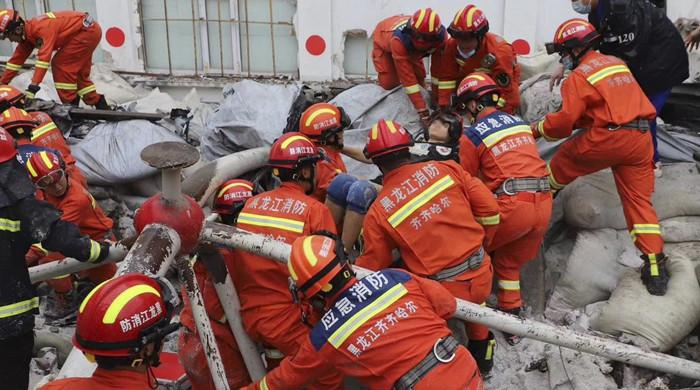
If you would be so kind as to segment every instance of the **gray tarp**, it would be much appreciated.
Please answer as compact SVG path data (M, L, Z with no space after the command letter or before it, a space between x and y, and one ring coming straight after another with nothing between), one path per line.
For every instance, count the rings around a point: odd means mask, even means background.
M297 83L286 85L264 84L249 80L244 80L224 87L224 99L219 106L206 122L204 133L202 137L201 151L204 159L210 161L237 151L269 145L282 134L290 108L301 89L301 85Z
M155 143L168 141L183 142L183 140L163 127L144 120L131 120L127 121L101 123L95 126L83 140L77 144L72 146L72 153L76 159L79 167L85 174L90 184L101 185L113 185L131 182L152 175L158 171L144 164L140 157L141 151L147 146Z

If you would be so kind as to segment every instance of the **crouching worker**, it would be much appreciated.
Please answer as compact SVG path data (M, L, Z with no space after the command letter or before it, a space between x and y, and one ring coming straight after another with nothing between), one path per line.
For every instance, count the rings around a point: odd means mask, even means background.
M229 387L234 390L251 382L246 367L216 291L215 283L221 283L228 273L235 272L235 252L229 249L210 246L200 246L194 266L194 272L203 297L205 309L209 317L225 370ZM182 326L178 342L178 356L191 382L193 390L216 389L208 367L205 351L197 332L191 306L186 293L183 288L182 296L185 303L180 318ZM245 180L236 179L225 182L218 190L213 209L221 217L221 222L233 226L246 201L254 195L254 184Z
M470 353L452 337L445 319L451 317L457 309L454 296L437 282L420 278L401 270L387 269L373 273L361 279L356 278L347 261L340 242L328 236L312 235L299 238L292 245L291 257L288 265L292 293L306 318L316 318L315 325L296 354L284 360L278 368L270 372L259 382L248 387L252 389L298 389L315 376L325 372L338 371L345 375L357 378L365 387L373 389L418 389L453 388L474 390L484 388L478 369Z
M94 240L115 239L112 233L113 221L107 217L99 205L83 185L68 174L65 163L58 154L47 151L40 151L31 155L26 164L27 170L33 182L41 191L40 195L48 202L62 212L61 219L75 224L79 229L81 233L87 235ZM44 313L47 318L62 318L73 313L77 305L73 285L73 275L66 276L46 281L56 292L54 304ZM108 263L98 267L83 271L77 274L77 278L86 278L91 282L97 284L109 279L116 273L116 264ZM57 261L66 257L58 253L43 252L47 255L38 260L40 264Z
M359 161L370 164L372 162L365 158L360 148L355 148L344 145L344 129L350 125L350 121L347 115L341 108L329 103L317 103L308 108L303 114L300 121L300 132L312 140L317 147L323 151L323 158L317 163L317 185L312 197L326 204L333 216L337 231L341 233L342 240L345 248L349 251L358 239L367 210L377 196L377 191L373 184L366 180L360 180L353 176L347 174L347 169L342 159L341 153Z
M113 389L150 390L158 387L151 369L160 365L159 357L165 336L177 330L179 323L170 323L175 308L180 302L176 291L166 279L162 278L153 279L141 274L127 274L108 281L94 288L81 304L73 344L85 354L88 359L97 363L97 367L90 378L68 378L55 381L43 386L40 390L88 390Z

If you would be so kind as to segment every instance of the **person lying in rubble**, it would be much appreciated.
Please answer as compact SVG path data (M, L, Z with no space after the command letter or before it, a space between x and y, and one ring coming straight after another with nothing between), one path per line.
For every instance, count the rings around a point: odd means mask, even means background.
M197 252L197 260L194 264L194 272L202 294L204 306L210 320L230 388L235 389L248 385L251 381L237 343L229 325L215 287L215 283L222 283L227 273L231 274L235 273L235 252L225 248L218 249L210 245L200 245ZM181 328L178 341L178 356L192 385L192 390L215 390L215 385L208 366L205 350L200 341L187 294L183 287L182 296L184 306L180 316ZM218 214L222 223L235 227L238 216L247 200L260 192L253 183L238 178L224 183L218 188L212 211Z
M117 277L95 287L81 303L73 343L89 360L97 363L97 367L90 377L66 378L53 381L41 387L40 390L151 390L159 387L153 374L153 367L160 366L160 355L165 337L179 328L180 323L170 323L175 310L180 302L177 291L167 279L158 277L151 278L143 274L131 273Z
M549 113L540 121L531 124L533 135L552 142L570 137L574 128L585 128L583 132L561 144L549 163L550 185L554 191L559 191L579 177L608 168L612 170L628 229L635 245L640 250L643 263L640 277L651 295L665 295L670 277L666 267L667 257L663 252L664 243L657 215L652 202L652 195L655 185L652 138L649 133L649 121L655 118L656 110L645 94L628 66L619 58L602 54L597 51L598 46L603 38L590 23L581 19L572 19L561 24L555 32L554 41L546 44L548 54L559 54L561 63L573 72L562 84L562 108L557 112Z
M38 197L54 206L62 213L61 219L74 224L79 228L80 232L97 241L106 240L116 240L111 231L113 222L105 213L86 188L66 171L66 165L59 154L48 151L39 151L32 154L25 166L33 182L38 189ZM116 266L113 262L83 271L75 275L67 275L47 280L53 291L47 310L43 313L46 318L55 320L67 317L76 312L78 303L78 292L74 287L74 282L84 279L95 285L111 278L116 273ZM66 257L59 253L47 251L39 245L34 245L28 256L28 262L43 264L60 260Z
M310 138L323 154L322 160L318 162L316 169L316 178L317 182L313 197L320 201L324 202L333 215L337 230L341 235L346 250L350 251L359 237L363 221L369 207L376 198L377 192L375 185L366 180L360 180L349 174L340 154L344 154L356 160L369 164L372 163L362 155L361 149L344 145L343 140L344 131L350 124L350 119L342 108L330 103L317 103L308 108L303 114L300 121L299 132Z
M270 150L267 165L282 183L278 188L256 195L247 200L237 219L237 226L247 231L289 244L297 238L318 231L337 232L331 213L325 205L311 196L316 188L316 166L322 157L316 146L309 138L298 132L291 132L283 135L274 142ZM263 344L268 367L276 366L283 357L293 355L303 343L309 331L298 309L294 304L288 286L288 273L285 265L276 263L258 255L237 250L234 261L236 271L231 275L241 302L241 318L244 328L253 341ZM333 372L326 375L317 375L315 381L307 388L329 390L342 388L342 378Z
M471 125L466 127L460 141L460 164L471 176L478 176L496 197L500 212L500 223L494 239L487 249L493 260L497 286L498 309L517 316L521 314L523 305L520 289L520 270L528 262L534 259L539 251L549 224L552 208L552 202L546 164L540 155L529 126L520 118L499 110L502 88L486 73L477 72L469 75L462 80L453 101L454 109L466 117ZM512 345L519 341L519 336L504 334L507 342Z
M380 270L391 266L394 262L393 250L398 250L407 270L417 275L441 282L454 296L479 304L484 303L491 291L493 273L490 258L484 249L492 240L499 222L499 209L493 195L482 182L468 174L455 161L415 161L408 150L414 144L411 135L398 123L381 119L370 131L365 151L384 175L384 186L369 211L363 225L365 244L364 252L357 258L356 265L373 270ZM487 374L493 366L494 335L485 326L471 323L466 324L469 341L468 347L483 374Z
M12 86L0 86L0 108L2 112L0 119L0 125L12 134L18 145L30 144L59 151L66 164L66 168L74 178L87 187L87 180L81 170L77 167L75 159L62 133L49 115L40 111L30 112L24 111L24 94Z
M366 387L372 389L433 389L440 388L478 390L483 389L483 383L473 357L451 334L446 322L456 311L456 301L449 291L438 282L421 278L399 269L385 269L357 279L344 253L342 244L334 235L311 235L296 239L292 245L288 269L292 294L307 318L313 319L313 328L294 355L284 359L279 367L271 371L258 382L250 385L248 389L293 390L301 388L316 376L336 371L359 380Z
M43 247L83 261L100 262L109 255L110 247L107 243L96 242L85 236L81 236L76 226L60 219L60 212L48 203L35 198L35 189L24 166L17 160L15 142L11 134L0 127L0 251L3 255L0 265L0 353L0 382L3 388L12 389L28 389L29 370L34 342L33 328L35 315L39 305L39 299L29 277L29 273L25 261L25 255L33 243L41 243Z

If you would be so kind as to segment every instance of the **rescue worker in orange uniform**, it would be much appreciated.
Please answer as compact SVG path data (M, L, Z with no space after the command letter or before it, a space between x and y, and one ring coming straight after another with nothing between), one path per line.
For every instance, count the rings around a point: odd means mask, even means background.
M85 187L66 173L65 164L57 153L41 151L32 155L26 164L26 168L32 180L39 190L42 198L62 212L61 220L73 223L77 226L81 233L96 241L111 240L115 239L112 233L113 221L105 215L102 209ZM70 274L59 278L54 278L46 281L54 290L57 295L57 307L53 307L52 311L44 313L47 317L60 318L71 313L67 311L72 310L71 303L73 296L73 278ZM113 277L116 271L116 265L112 262L97 267L83 271L77 275L88 279L95 284L100 283ZM44 251L45 256L39 259L39 265L59 260L66 257L56 252L51 253Z
M40 390L110 390L114 389L149 390L158 387L151 368L160 365L159 357L165 336L177 330L179 323L170 323L175 308L179 303L177 292L165 278L150 278L141 274L133 273L120 276L100 284L91 291L81 304L73 344L85 354L88 359L97 363L97 367L90 378L67 378L54 381L42 386Z
M450 36L445 46L433 53L431 60L431 78L433 98L440 107L449 107L451 98L454 94L460 81L468 75L474 72L484 72L494 79L502 90L501 96L503 100L499 102L498 108L509 114L513 114L520 105L519 83L521 70L512 46L500 36L489 32L489 22L482 10L473 5L469 5L458 11L448 29Z
M365 218L364 226L365 250L357 260L356 265L374 270L390 267L394 261L393 250L397 249L407 270L417 275L441 282L455 297L479 304L484 303L491 291L493 271L490 258L484 249L492 240L499 222L499 209L492 193L477 179L470 176L455 161L429 161L414 163L408 149L413 143L411 136L399 123L381 119L370 131L365 151L384 175L382 189ZM467 327L469 349L484 374L492 368L495 339L485 326L469 323Z
M459 86L455 101L457 111L471 118L472 125L466 128L460 142L460 164L470 175L480 177L497 199L500 212L500 222L497 233L487 250L492 256L498 288L498 309L519 316L522 304L520 289L520 269L528 262L534 259L539 251L551 218L552 202L546 164L541 158L529 126L520 118L498 110L497 105L500 98L500 87L486 73L473 73L465 78ZM506 339L511 345L518 342L518 336L506 334Z
M379 22L373 33L373 49L372 56L374 65L378 75L378 82L381 87L388 90L400 85L404 88L425 126L429 124L429 110L419 88L424 85L426 73L422 58L429 56L437 49L444 45L447 39L447 33L437 13L430 8L423 8L415 12L412 17L405 15L392 16Z
M329 103L317 103L308 108L301 117L299 132L310 138L323 153L323 157L316 166L317 185L313 196L318 200L325 203L331 212L346 249L350 250L358 239L364 218L369 207L376 197L377 191L373 184L366 180L360 180L348 174L342 158L342 153L363 163L372 163L362 155L361 149L347 146L343 143L343 136L344 130L350 123L349 117L341 108Z
M299 132L285 133L272 145L267 164L282 182L279 188L249 198L238 217L237 226L244 230L290 244L298 237L321 231L336 232L334 220L327 207L311 196L316 188L316 165L322 157L313 142ZM299 348L310 329L302 322L298 308L294 305L288 287L288 274L284 265L250 253L238 251L234 260L236 272L231 274L241 301L241 318L246 331L252 339L265 345L269 363L275 364L274 360L293 355ZM332 389L341 388L342 378L335 374L318 376L311 389Z
M469 353L451 334L445 320L456 312L456 301L449 291L436 282L418 277L401 270L389 269L378 271L357 280L343 252L342 244L327 236L312 235L298 238L293 244L288 268L293 283L290 288L297 301L306 310L312 310L319 319L294 357L286 358L278 367L248 389L292 390L302 388L313 375L339 370L342 374L356 378L366 387L372 389L433 389L440 388L480 390L484 387L474 360Z
M561 145L550 162L550 185L556 192L577 178L607 168L612 170L628 228L644 262L641 272L642 280L651 295L664 295L669 277L666 267L667 258L663 252L663 242L657 216L651 201L654 184L653 148L648 121L654 119L656 111L623 61L615 57L600 54L596 49L601 37L590 23L581 19L573 19L563 23L557 30L553 42L546 45L549 54L559 53L562 64L572 72L562 85L562 108L557 112L548 114L543 120L532 124L533 135L552 141L569 137L573 128L586 128L584 132Z
M209 317L223 364L230 389L237 389L250 383L251 381L236 341L228 323L216 290L215 283L222 283L227 271L231 276L235 271L234 252L229 249L221 249L200 245L194 267L194 272L203 297L205 309ZM187 293L183 289L182 296L185 305L180 315L181 329L178 342L178 355L194 390L215 389L215 385L209 371L204 349L198 335ZM219 187L214 203L213 211L219 215L222 223L235 226L237 218L247 199L252 198L255 185L247 180L235 179L224 183Z
M87 187L87 181L82 171L77 167L75 158L71 155L71 150L61 132L48 114L41 112L27 112L23 109L24 105L24 95L14 87L8 86L0 86L0 106L5 106L6 102L12 105L5 109L0 117L0 125L11 133L19 145L31 144L43 148L47 148L58 151L66 164L66 170L75 179Z
M89 13L71 11L49 12L35 17L25 22L16 10L4 9L0 11L0 36L18 44L11 58L6 64L5 70L0 78L0 83L7 84L16 76L27 59L36 47L38 53L33 76L25 94L30 98L34 98L50 65L51 67L55 86L62 103L78 105L81 98L88 105L92 105L99 109L110 109L104 96L96 92L96 88L90 77L93 53L100 41L102 33L100 26Z

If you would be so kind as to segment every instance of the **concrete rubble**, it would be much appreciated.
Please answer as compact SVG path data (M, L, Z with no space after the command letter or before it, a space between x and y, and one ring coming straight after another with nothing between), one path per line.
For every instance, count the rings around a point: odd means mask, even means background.
M697 277L700 273L700 209L697 205L697 195L700 191L700 177L691 153L700 149L700 139L686 129L683 138L669 132L665 159L684 163L664 166L664 176L657 185L656 206L666 235L673 238L670 251L678 258L685 278L672 278L671 292L678 283L679 294L669 294L666 301L644 302L641 294L623 296L623 290L640 286L636 269L639 263L619 210L619 199L610 184L610 173L603 172L578 181L557 198L552 225L540 256L523 277L524 293L529 304L525 314L530 318L593 334L603 330L613 333L618 340L666 351L673 355L697 361L700 357L700 303L683 292L700 291ZM145 146L162 141L186 142L199 146L206 160L213 160L240 150L268 146L279 134L295 101L302 92L300 84L263 84L247 80L225 87L223 100L219 105L202 102L194 87L181 102L160 89L135 88L104 66L93 68L94 81L110 100L129 111L170 113L172 109L190 109L187 118L167 118L156 124L140 121L94 124L84 139L72 138L74 154L88 175L91 193L115 223L115 233L119 239L134 235L133 213L147 197L161 190L155 171L145 166L137 156ZM613 363L605 359L527 339L511 347L497 334L498 345L493 373L485 382L485 389L682 389L700 385L692 381ZM373 121L381 117L398 120L414 132L418 130L417 119L405 94L387 92L374 85L360 85L349 89L335 97L334 102L345 107L354 124L346 137L347 144L360 145ZM32 362L31 388L55 378L66 357L66 348L75 329L72 324L50 325L40 316L37 322L38 350ZM528 121L537 120L560 104L558 92L549 93L547 73L554 65L547 56L536 54L523 60L529 78L523 82L523 117ZM667 313L668 319L658 318L660 312L646 309L615 316L622 300L628 303L637 299L637 306L658 305L676 308ZM192 173L208 171L214 177L215 168L204 169L203 161L183 173L203 195L205 189ZM58 100L48 74L38 98ZM378 172L349 163L350 170L362 177L371 178ZM15 79L12 84L22 89L29 83L26 74ZM170 335L164 349L176 351L176 335ZM551 156L556 145L541 144L544 157ZM261 123L259 107L274 108ZM583 198L590 200L581 208ZM114 153L115 147L125 153Z

